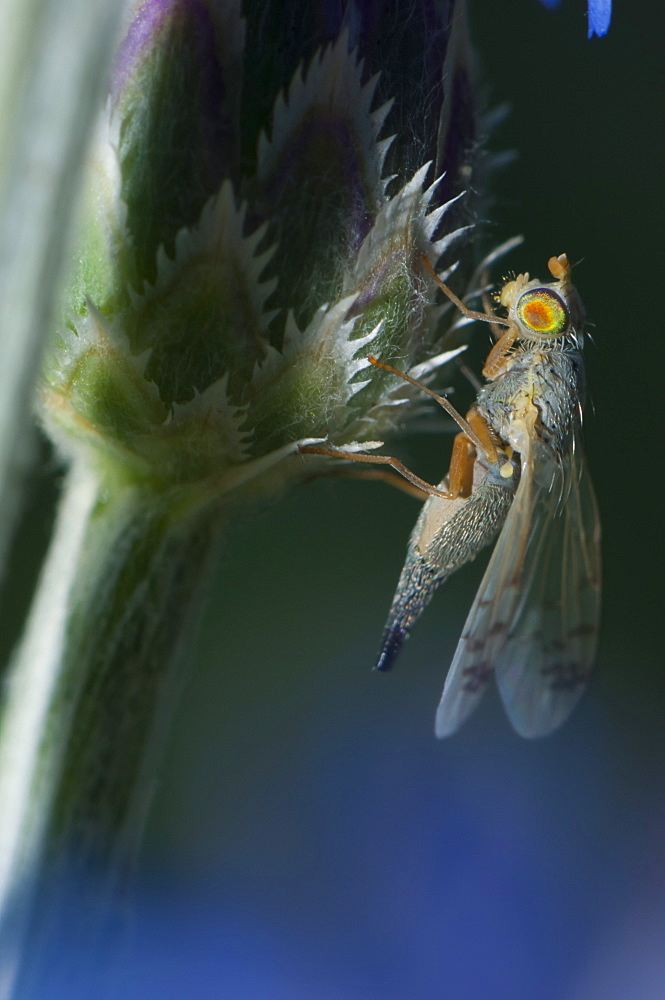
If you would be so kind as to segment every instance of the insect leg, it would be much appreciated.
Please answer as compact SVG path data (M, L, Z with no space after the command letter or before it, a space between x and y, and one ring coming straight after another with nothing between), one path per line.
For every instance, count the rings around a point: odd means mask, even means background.
M519 333L518 329L514 323L505 318L497 316L487 308L484 312L469 309L436 274L427 256L423 254L422 259L425 270L462 314L469 319L490 323L495 338L498 334L498 327L502 326L508 328L500 337L490 352L483 369L483 375L490 380L495 378L503 371L505 357L511 349Z
M298 447L300 454L314 454L325 455L350 461L389 466L411 483L425 493L445 499L451 499L451 494L441 490L419 477L414 473L398 459L392 456L368 454L306 445Z
M470 424L445 397L438 394L425 385L404 372L380 361L370 354L367 360L376 367L389 372L400 377L433 398L455 421L466 436L481 454L490 462L490 458L487 454L483 441L476 433Z
M467 413L466 418L483 445L483 451L491 465L498 461L498 452L496 444L496 438L485 419L474 405ZM505 446L502 446L502 450L505 450Z
M448 475L450 493L454 497L466 498L471 495L473 484L473 473L476 456L476 449L463 431L456 435L453 444Z
M381 467L367 468L356 468L334 467L323 472L313 474L311 478L333 477L342 476L358 479L382 481L419 500L425 500L429 494L409 481L392 474L389 470Z
M482 372L483 376L489 380L494 380L504 369L506 359L510 352L518 336L519 332L517 326L511 325L509 329L504 332L492 348L485 362Z
M465 433L461 432L455 437L449 470L449 488L453 497L467 497L471 495L472 489L474 464L476 456L476 448ZM499 464L499 453L498 444L504 454L505 446L496 437L480 412L474 406L467 412L466 419L477 437L482 443L484 454L491 465ZM506 478L512 478L512 467L506 458Z
M498 325L508 327L512 326L511 322L505 318L497 316L490 312L482 312L469 309L437 275L428 258L425 254L422 254L422 261L426 271L444 293L463 315L469 319L476 320L489 323L493 325Z

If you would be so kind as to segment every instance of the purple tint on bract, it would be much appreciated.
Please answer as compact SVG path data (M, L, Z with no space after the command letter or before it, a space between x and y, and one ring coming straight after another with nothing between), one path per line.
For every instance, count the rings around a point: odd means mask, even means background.
M154 41L154 37L160 23L171 11L177 0L146 0L139 9L119 47L113 68L111 91L113 104L115 105L118 94L146 46Z
M120 46L113 70L111 96L113 112L141 118L144 144L156 143L163 152L169 141L169 125L150 118L157 105L148 95L154 83L161 100L168 98L174 102L172 111L176 119L172 127L188 134L181 157L181 172L159 177L162 183L181 184L182 217L177 220L176 229L195 222L206 199L217 191L222 180L236 175L238 141L235 128L235 109L228 99L226 73L233 75L238 67L223 65L219 42L223 27L216 19L214 4L204 0L147 0L139 8ZM182 176L183 163L189 155L191 177ZM167 230L161 232L160 241L168 240L174 235ZM159 159L159 149L151 151Z
M141 59L146 48L156 44L158 34L165 24L170 22L175 15L186 13L191 17L207 23L210 31L209 38L213 37L209 13L201 0L145 0L139 9L119 47L113 69L111 91L114 106L121 90Z

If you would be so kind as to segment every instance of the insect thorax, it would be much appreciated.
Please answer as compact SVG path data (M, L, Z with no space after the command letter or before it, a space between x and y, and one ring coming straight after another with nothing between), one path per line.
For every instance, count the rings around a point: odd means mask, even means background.
M514 439L514 420L517 399L528 394L539 411L538 432L542 442L558 459L569 454L576 434L581 425L581 410L585 389L584 362L579 350L564 350L548 351L538 348L518 350L512 357L510 366L507 371L481 389L478 398L478 409L502 440L519 450Z

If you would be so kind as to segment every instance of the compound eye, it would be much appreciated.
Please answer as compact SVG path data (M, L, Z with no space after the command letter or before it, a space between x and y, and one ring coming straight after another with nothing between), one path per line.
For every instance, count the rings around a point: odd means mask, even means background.
M555 337L563 334L569 324L569 313L562 299L550 289L544 288L536 288L524 293L519 299L516 306L516 314L519 322L527 331L546 336Z

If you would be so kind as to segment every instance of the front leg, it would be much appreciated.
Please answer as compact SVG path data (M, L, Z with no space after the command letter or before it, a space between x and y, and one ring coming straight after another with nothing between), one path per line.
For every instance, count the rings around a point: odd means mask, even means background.
M492 348L485 362L482 372L483 376L490 381L494 380L505 371L510 353L519 334L517 326L513 324L503 334L497 342Z
M515 323L505 318L497 316L488 308L488 304L485 299L485 313L469 309L436 274L427 256L423 254L422 259L425 270L462 314L469 319L490 323L494 336L498 336L499 327L508 327L498 340L488 355L482 374L486 379L493 380L498 377L506 367L506 360L519 334L519 329Z

